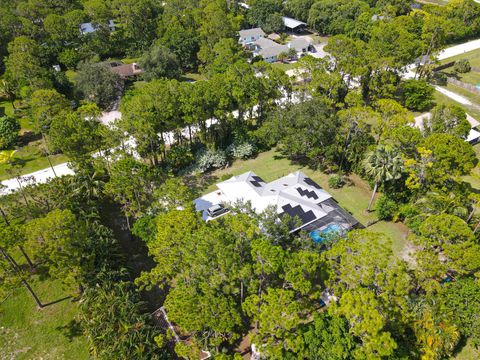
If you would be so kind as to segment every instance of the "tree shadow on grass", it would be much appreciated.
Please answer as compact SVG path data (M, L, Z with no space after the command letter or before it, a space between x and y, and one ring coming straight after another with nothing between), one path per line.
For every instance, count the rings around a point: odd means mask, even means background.
M79 321L78 321L74 319L70 321L67 325L55 327L57 328L55 329L59 331L71 342L75 339L74 338L78 337L82 335L82 329Z
M467 344L468 337L467 339L465 336L461 336L461 337L454 350L452 354L452 359L456 357L463 349Z

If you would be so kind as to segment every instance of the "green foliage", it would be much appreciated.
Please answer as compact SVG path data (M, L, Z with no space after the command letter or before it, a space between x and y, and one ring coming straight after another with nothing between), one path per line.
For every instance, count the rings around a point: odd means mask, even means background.
M283 22L280 14L281 14L283 9L283 5L281 1L277 0L270 0L258 1L258 0L251 3L251 6L247 14L247 20L249 24L255 27L261 27L264 31L268 33L273 32L281 32L283 29Z
M420 80L410 79L402 83L401 88L401 92L402 102L408 109L416 111L423 111L428 108L432 105L433 99L434 88L427 84L425 80Z
M51 143L55 149L59 149L73 160L80 161L88 157L90 153L101 148L102 140L101 141L100 129L102 125L98 119L100 111L94 104L81 106L76 112L62 113L58 115L53 119L48 133Z
M252 143L248 142L244 142L242 143L235 143L231 145L227 148L227 152L234 158L237 159L247 159L255 156L257 151L255 147Z
M33 40L24 36L19 36L9 43L8 48L8 52L9 54L5 61L6 68L5 75L6 79L12 84L17 94L20 94L20 90L24 87L28 87L34 90L36 89L52 87L47 70L42 67L44 61L41 56L41 50L38 44Z
M17 119L12 117L8 117L4 116L5 117L0 117L0 150L7 149L11 147L16 142L20 128L20 125Z
M161 180L161 174L142 163L130 157L124 157L113 164L110 169L110 177L109 181L105 186L105 193L111 196L116 202L120 204L125 215L131 217L137 218L144 214L152 202L153 198L153 194L155 187Z
M336 174L335 174L331 176L328 181L329 187L336 189L342 188L345 184L345 181L342 175Z
M109 65L100 63L95 64L91 63L82 63L79 66L75 79L75 89L83 99L84 99L88 102L93 102L103 109L107 109L112 106L115 101L117 101L121 93L122 86L119 75L115 73L110 69Z
M201 172L206 172L210 170L224 167L227 163L227 158L226 153L222 150L208 150L201 152L196 161L196 168Z
M303 340L302 349L296 352L297 356L300 356L311 359L316 358L322 359L345 360L353 357L353 351L356 346L354 337L349 333L348 324L344 318L326 311L319 314L315 314L313 322L305 326L301 329Z
M466 138L471 128L471 126L467 118L465 111L459 105L446 105L442 104L434 107L431 112L431 117L423 122L426 133L445 133L455 135L464 138Z
M80 57L77 51L73 49L64 49L58 56L59 62L64 65L69 69L74 70L80 60Z
M287 109L281 109L271 114L264 124L262 131L271 144L279 143L283 152L292 160L300 161L304 161L314 167L318 167L325 168L333 164L336 156L335 151L337 147L336 134L339 124L339 120L325 102L319 99L302 103ZM316 131L310 131L314 127Z
M28 100L29 113L32 120L35 132L40 133L48 133L49 130L54 117L58 116L61 113L69 110L69 105L67 99L56 91L52 89L42 89L33 92Z
M150 316L142 313L142 304L137 293L127 281L114 279L103 282L97 286L87 288L81 299L81 312L79 320L85 334L90 342L90 352L95 358L108 359L128 358L143 359L168 359L167 355L157 347L154 338L160 333L150 322Z
M382 195L377 202L375 208L377 214L379 219L384 220L391 220L396 214L398 210L398 204L395 200L391 199L384 195Z
M467 60L469 59L462 59L460 60L455 62L453 69L455 72L460 73L467 73L471 71L471 66L469 61Z
M158 45L153 45L148 52L143 55L139 62L139 64L144 71L143 78L148 81L154 79L167 78L178 78L180 74L180 65L175 54L171 52L168 48Z
M322 34L329 35L335 35L345 33L353 28L355 21L362 13L366 12L369 8L368 4L360 0L349 1L345 0L340 1L330 0L315 1L310 9L308 19L308 24L315 30Z
M182 169L190 165L194 161L194 157L191 150L189 145L174 145L168 150L167 164L173 171L177 171Z
M471 278L465 278L454 282L446 283L435 299L440 302L445 310L452 311L453 321L462 334L471 338L477 347L480 340L480 320L479 316L480 304L480 286L479 281Z

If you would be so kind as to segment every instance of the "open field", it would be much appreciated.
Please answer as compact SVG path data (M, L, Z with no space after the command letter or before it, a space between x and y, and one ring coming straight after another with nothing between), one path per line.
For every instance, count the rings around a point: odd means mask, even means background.
M365 225L369 222L376 220L375 212L366 213L366 210L371 194L371 190L368 183L353 173L349 178L353 182L353 186L345 186L340 189L333 189L328 186L329 175L319 171L315 171L301 165L291 163L291 161L285 158L278 152L274 150L259 154L255 159L235 161L229 168L216 171L212 173L214 183L209 186L205 191L205 193L216 190L215 184L222 178L240 174L250 170L254 172L268 182L298 170L302 171L314 180L332 195L344 209L352 213L355 218ZM408 230L404 225L396 223L382 221L372 225L369 229L387 234L394 240L393 249L396 254L400 254L405 247Z
M31 359L58 360L79 360L90 359L87 342L74 322L74 318L78 311L78 303L67 299L39 310L25 288L21 287L13 293L0 306L0 346L1 350L0 359L7 359L24 360ZM58 281L47 280L43 281L37 279L30 283L44 303L61 299L67 295Z

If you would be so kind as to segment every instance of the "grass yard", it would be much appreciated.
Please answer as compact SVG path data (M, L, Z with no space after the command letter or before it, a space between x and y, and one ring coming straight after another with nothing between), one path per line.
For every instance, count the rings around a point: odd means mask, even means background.
M13 116L13 114L14 112L12 103L10 101L6 100L0 98L0 117L5 116Z
M207 193L216 190L215 183L226 177L240 174L250 170L254 172L268 182L289 174L294 171L301 170L315 181L333 196L345 210L349 211L358 220L364 225L370 221L376 220L375 212L367 213L366 210L371 194L371 190L367 182L366 182L353 173L350 178L354 185L344 187L340 189L333 189L328 186L329 175L323 173L319 171L315 171L300 165L292 164L291 161L285 158L278 152L274 150L259 154L256 158L244 161L240 160L235 161L229 168L215 171L212 175L214 182L204 191ZM394 240L393 249L396 254L400 254L406 245L406 236L409 230L402 224L381 221L373 225L369 229L387 234Z
M452 360L467 360L480 359L480 351L476 349L475 348L472 344L470 340L467 340L466 345L462 348L460 352L453 357Z
M79 360L90 359L87 342L74 322L74 318L78 312L78 303L67 299L39 310L25 288L21 287L11 294L0 306L0 347L1 351L0 358L5 359L25 360L30 359L56 360L60 359L67 360ZM60 282L48 280L43 281L37 280L32 281L31 285L44 303L46 303L64 298L68 293L62 289Z
M297 62L291 63L276 62L272 64L272 66L280 69L284 71L285 71L299 67Z
M434 95L436 104L442 104L449 105L451 104L456 105L461 107L468 113L473 117L479 120L480 122L480 110L470 106L460 104L457 102L437 91L435 91ZM452 91L456 92L456 89L454 89L450 86L451 84L450 83L448 89ZM461 94L459 93L459 95L463 95Z
M475 86L479 84L480 84L480 73L471 71L470 72L462 74L458 74L460 78L460 80L466 83L468 83Z
M466 98L475 104L480 105L480 94L472 92L468 90L450 83L443 87L462 96Z
M30 142L26 145L17 149L10 159L10 163L17 165L21 175L23 175L49 167L48 159L42 154L42 141L40 140ZM3 163L0 162L0 180L10 179L12 176L9 172L13 167L3 159ZM64 154L60 154L50 156L50 159L53 165L61 164L67 161L68 159Z
M205 75L198 73L186 73L181 77L181 81L197 81L206 80L206 79Z

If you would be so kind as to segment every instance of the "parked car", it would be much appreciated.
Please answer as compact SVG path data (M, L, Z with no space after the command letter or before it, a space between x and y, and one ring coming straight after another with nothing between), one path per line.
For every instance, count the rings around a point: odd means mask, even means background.
M211 218L216 217L225 213L229 211L230 210L223 205L221 204L216 204L207 209L207 213Z

